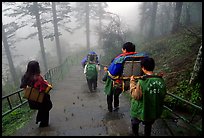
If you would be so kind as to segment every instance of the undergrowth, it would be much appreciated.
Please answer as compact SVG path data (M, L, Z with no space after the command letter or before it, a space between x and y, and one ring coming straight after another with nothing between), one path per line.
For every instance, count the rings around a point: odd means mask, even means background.
M9 114L3 117L2 120L2 136L9 136L13 135L16 131L17 130L23 127L29 122L33 115L35 110L30 110L30 109L27 104L25 105L20 108L18 108Z

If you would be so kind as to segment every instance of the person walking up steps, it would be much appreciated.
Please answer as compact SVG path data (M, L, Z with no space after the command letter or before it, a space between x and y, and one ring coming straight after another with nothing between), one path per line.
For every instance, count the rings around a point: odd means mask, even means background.
M99 69L99 65L94 62L94 56L92 55L90 55L90 61L85 65L84 69L84 73L86 76L86 78L89 90L90 90L90 92L96 91L97 86L98 74Z
M106 68L105 67L107 79L105 85L105 92L107 96L108 110L110 112L119 110L119 99L120 95L123 91L122 84L123 86L122 79L120 79L120 78L123 72L123 67L122 69L123 63L124 61L127 56L142 56L146 57L147 56L145 53L141 53L135 52L135 48L136 46L131 42L127 42L122 45L122 53L117 56L111 61L110 65ZM114 109L112 103L114 99Z
M143 71L145 75L140 79L138 79L138 82L135 81L134 76L131 76L130 81L130 91L132 99L131 100L131 109L130 107L131 122L133 134L137 136L139 135L138 130L139 132L139 124L142 122L145 126L144 130L144 134L145 136L149 136L151 135L151 131L152 125L155 121L157 119L161 116L163 109L163 104L166 92L166 86L164 81L162 77L154 74L153 72L155 65L153 58L144 58L141 62L142 71Z

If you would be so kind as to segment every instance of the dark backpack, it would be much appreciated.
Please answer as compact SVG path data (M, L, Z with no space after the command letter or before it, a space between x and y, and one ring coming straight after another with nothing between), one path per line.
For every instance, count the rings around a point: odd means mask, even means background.
M93 64L89 63L88 63L86 67L86 75L87 79L92 79L97 77L97 73L96 64L91 63Z

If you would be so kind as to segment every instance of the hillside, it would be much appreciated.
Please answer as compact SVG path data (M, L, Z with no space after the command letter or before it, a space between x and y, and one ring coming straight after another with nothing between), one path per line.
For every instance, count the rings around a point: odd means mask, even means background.
M142 44L141 48L138 50L147 52L150 56L154 58L156 63L155 71L158 72L162 71L164 74L164 80L165 78L167 84L167 88L169 92L174 93L180 96L183 95L178 92L180 88L187 84L191 76L195 62L198 52L199 49L201 45L201 39L197 38L195 35L189 34L187 34L184 30L174 35L172 35L166 36L150 42ZM200 89L200 85L199 84L199 88L196 86L191 86L193 87L197 87L197 89ZM186 88L188 90L185 91L191 91L189 90L193 88ZM188 92L188 98L192 97L191 96ZM201 100L200 95L197 100ZM198 35L202 35L201 33Z

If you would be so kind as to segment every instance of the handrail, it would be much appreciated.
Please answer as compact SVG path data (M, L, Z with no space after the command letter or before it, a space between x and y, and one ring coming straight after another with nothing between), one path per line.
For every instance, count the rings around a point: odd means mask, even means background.
M176 99L176 103L178 103L178 101L182 102L184 106L184 104L186 104L192 107L193 107L194 111L194 113L190 114L192 115L188 117L190 118L185 117L185 116L178 113L177 113L175 109L168 104L170 103L165 104L163 107L175 115L179 118L183 120L183 121L187 123L191 126L197 130L201 132L202 130L202 125L201 128L193 124L194 119L197 114L199 117L199 119L202 119L202 107L201 107L190 102L175 95L171 93L169 93L168 91L166 96L170 96L175 99Z
M167 92L167 95L169 95L175 98L175 99L179 99L179 100L192 106L201 111L202 111L202 107L201 107L190 102L175 95L171 93Z
M2 110L2 118L16 109L20 107L28 102L25 98L24 102L23 99L21 95L21 94L23 91L23 89L19 89L21 90L18 90L10 94L6 95L2 97L2 105L4 104L3 101L3 100L7 99L8 104L9 108L10 109L4 112L3 111L3 107ZM54 75L55 75L60 72L59 76L57 77L60 78L60 76L63 77L62 73L63 71L63 66L67 64L68 62L67 57L66 60L60 65L50 69L44 74L45 79L48 80L53 86L54 81L53 83L53 79ZM19 101L20 99L20 104L17 105L13 107L13 106L10 100L10 97L14 95L18 95Z

